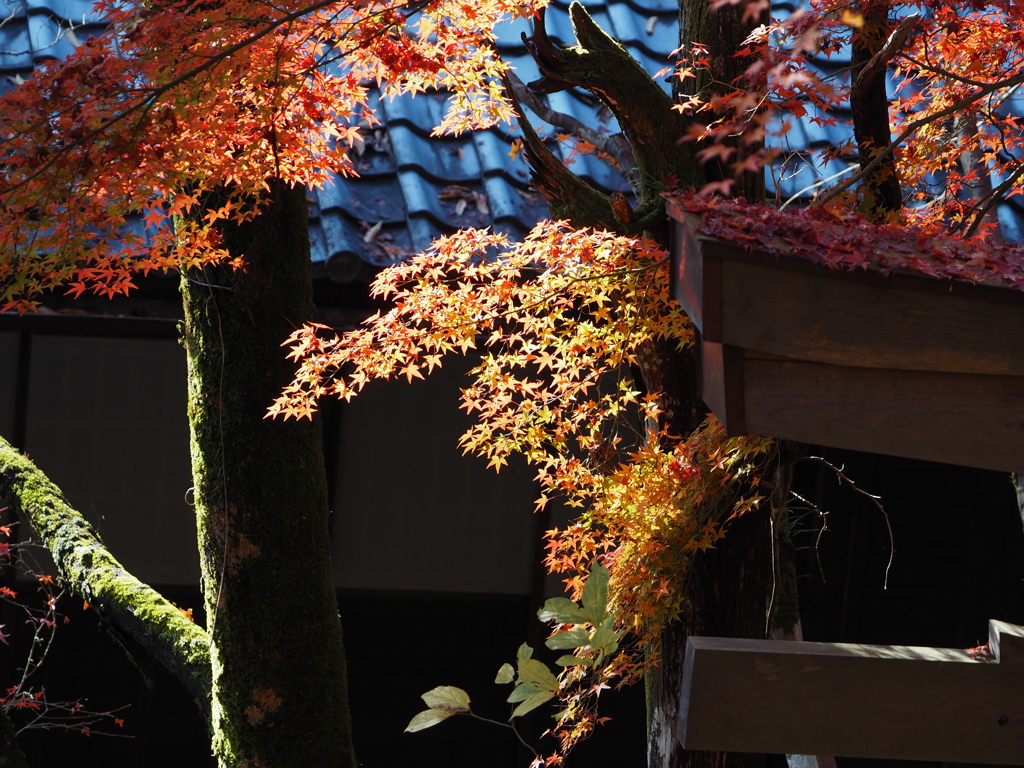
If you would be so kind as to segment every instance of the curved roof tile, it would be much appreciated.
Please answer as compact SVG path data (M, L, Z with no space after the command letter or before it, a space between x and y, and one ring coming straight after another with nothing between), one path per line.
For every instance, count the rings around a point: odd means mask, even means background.
M530 172L521 153L516 157L512 146L518 131L508 124L456 137L430 137L444 116L446 96L440 92L384 100L375 95L370 103L382 125L365 128L362 151L353 164L358 176L335 178L333 186L310 190L311 242L315 273L340 282L368 279L376 269L428 247L436 236L464 226L490 226L513 237L522 237L547 211L543 199L529 191ZM43 58L66 55L75 36L93 34L102 28L89 0L0 0L0 15L7 20L0 26L0 93ZM677 46L677 0L602 0L585 3L598 23L624 44L652 74L668 66L668 56ZM838 125L820 126L807 119L795 121L779 144L800 154L769 173L769 187L782 201L794 195L808 195L808 189L848 167L843 161L822 159L822 150L848 140L851 131L840 113ZM612 116L585 93L563 92L548 96L550 107L610 134L619 130ZM520 18L495 31L499 51L525 81L536 79L537 70L520 37L531 28ZM572 170L603 190L626 189L619 173L591 155L575 156ZM550 36L567 44L574 42L565 0L554 0L547 13ZM999 209L1007 237L1024 237L1020 206L1014 201ZM838 55L813 62L831 74L848 64L848 58ZM557 131L528 114L544 135L553 136ZM775 4L778 13L792 12L794 3ZM551 149L565 159L569 150L554 142ZM1024 94L1011 107L1018 114L1024 105Z

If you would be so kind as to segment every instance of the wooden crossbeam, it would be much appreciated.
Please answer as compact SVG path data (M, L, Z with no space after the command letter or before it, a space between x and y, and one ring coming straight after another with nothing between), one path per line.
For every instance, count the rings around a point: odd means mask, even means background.
M994 620L990 622L989 655L954 649L692 637L688 639L677 738L686 749L921 760L1024 765L1024 628Z
M1006 288L962 284L915 275L833 270L797 257L750 251L697 233L684 217L673 224L673 292L699 332L701 396L731 435L754 433L796 441L1011 472L1024 472L1024 292Z
M980 375L914 370L889 370L835 365L777 357L703 340L699 341L701 398L724 424L729 435L760 434L795 441L1009 472L1024 472L1024 376Z

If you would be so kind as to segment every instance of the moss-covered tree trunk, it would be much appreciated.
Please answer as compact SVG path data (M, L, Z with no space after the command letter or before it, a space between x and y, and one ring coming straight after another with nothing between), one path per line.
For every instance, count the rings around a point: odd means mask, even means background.
M768 509L760 509L732 522L724 539L713 549L698 554L689 567L683 587L687 608L681 619L665 628L660 664L647 678L648 722L648 768L759 768L765 764L765 755L685 751L675 738L687 637L691 635L753 638L766 637L768 603L773 577L771 559L772 543ZM680 0L680 46L684 52L692 41L703 45L707 50L711 68L688 86L696 93L701 90L705 98L729 89L750 63L733 55L758 20L744 18L745 4L724 6L710 13L707 0ZM663 388L679 401L670 411L678 415L669 426L675 434L689 434L696 425L684 415L707 412L697 393L695 374L689 386L676 375L677 385ZM734 194L756 200L764 198L763 174L746 173L735 180ZM692 351L677 354L686 358L666 367L664 361L644 375L651 378L671 376L671 370L695 367ZM716 166L703 169L708 180L716 180L732 176L728 170ZM756 147L744 146L742 152L753 151Z
M209 719L210 689L210 649L208 635L179 609L123 568L106 548L93 526L76 510L70 506L61 492L33 462L0 436L0 495L11 507L33 538L42 544L53 558L62 588L86 601L130 652L161 662L195 699L201 710ZM19 766L13 730L4 716L0 720L4 743L0 752L0 766Z
M233 254L245 256L245 269L211 268L190 271L181 282L185 308L184 339L188 360L188 399L195 503L212 668L211 721L215 754L224 768L354 767L342 635L330 565L326 480L319 421L265 420L266 409L293 375L280 344L313 313L305 190L271 181L266 210L252 223L224 228L225 242Z

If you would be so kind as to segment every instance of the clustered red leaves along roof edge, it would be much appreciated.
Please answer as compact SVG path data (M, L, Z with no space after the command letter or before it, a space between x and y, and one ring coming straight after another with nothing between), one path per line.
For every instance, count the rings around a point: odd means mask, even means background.
M910 273L935 278L1013 288L1024 291L1024 247L993 242L979 237L966 239L949 236L936 226L895 223L876 224L857 214L839 215L822 206L778 210L738 198L704 197L689 191L672 191L665 195L670 216L689 224L701 235L726 241L748 251L760 250L771 254L797 257L836 270L870 270L886 274L894 272Z

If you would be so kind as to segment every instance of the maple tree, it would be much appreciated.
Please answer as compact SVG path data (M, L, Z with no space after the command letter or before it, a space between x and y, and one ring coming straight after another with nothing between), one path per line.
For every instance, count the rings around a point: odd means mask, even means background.
M611 684L648 675L651 766L722 764L722 757L683 754L671 739L687 634L763 635L772 578L769 518L783 507L773 472L786 453L765 437L727 438L697 397L692 329L668 294L666 201L692 214L704 232L765 247L782 240L835 266L899 268L977 279L988 274L1019 284L1019 253L996 243L995 206L1024 185L1013 91L1024 79L1018 5L818 1L808 10L771 22L767 4L683 0L675 97L671 97L575 3L570 10L579 45L563 49L548 38L540 15L528 44L543 76L527 87L505 72L490 43L498 20L539 11L543 2L333 2L264 4L224 2L100 3L110 31L82 43L68 60L49 62L0 100L3 175L0 181L0 306L31 311L47 289L123 293L138 273L175 269L182 273L197 509L208 626L200 629L145 585L130 581L83 520L8 443L0 443L0 490L53 553L64 580L171 670L204 706L221 765L352 765L341 635L328 565L323 460L314 410L320 396L354 397L372 378L422 378L454 352L483 351L463 406L478 419L462 443L499 468L516 452L537 466L541 506L557 496L582 510L576 523L548 535L548 562L587 609L587 584L606 568L608 598L599 615L549 609L556 643L579 642L553 688L524 655L498 678L548 688L514 695L566 701L555 728L563 752L594 728L596 696ZM382 273L374 290L392 306L342 338L313 325L303 185L323 185L331 173L349 173L360 120L374 122L366 95L371 80L388 94L442 88L454 94L442 131L469 129L512 117L518 104L572 86L591 92L615 114L629 147L592 132L583 138L619 163L635 194L606 196L574 175L523 120L523 147L556 222L541 223L522 244L479 230L444 237L427 253ZM850 163L841 185L815 190L814 212L767 213L763 169L788 166L779 111L828 125L849 101L853 144L828 148L822 158ZM847 78L822 78L808 58L847 46L854 52ZM147 235L123 233L127 216L144 214ZM448 692L434 697L441 711L464 706ZM889 69L901 80L895 102L885 92ZM728 756L728 764L759 763L759 756ZM279 348L289 339L298 373ZM317 744L288 737L314 730Z
M645 673L652 678L649 757L652 765L702 764L707 756L680 755L671 738L686 633L764 635L764 609L772 610L764 581L737 585L737 571L764 573L765 510L741 520L774 490L770 467L781 459L768 441L727 440L713 421L700 424L688 359L689 329L668 299L662 208L666 200L700 232L749 247L801 256L838 268L908 269L935 277L1019 285L1022 250L975 236L996 229L984 216L1017 187L1019 161L1011 151L1000 156L1005 181L985 194L958 194L990 169L993 143L1012 146L1008 120L985 99L1017 84L1012 53L955 100L958 120L970 120L975 130L950 151L931 159L931 134L950 109L933 97L924 108L920 93L943 92L965 62L942 34L952 17L974 30L976 45L989 46L995 18L1012 40L1016 22L1006 9L949 8L925 22L890 3L854 7L820 4L815 12L756 27L757 5L711 17L720 34L684 48L680 105L669 105L631 66L577 6L573 15L579 48L559 50L539 28L531 43L543 77L529 86L540 93L575 85L590 90L612 109L630 142L638 206L601 195L567 171L521 122L538 186L569 224L542 225L521 245L478 232L439 241L431 252L382 275L375 288L394 307L345 337L325 337L312 326L293 335L293 353L301 362L297 377L272 410L286 416L303 416L321 396L353 397L371 378L424 376L446 353L480 347L485 355L462 402L480 421L464 436L463 445L499 466L515 451L537 465L543 505L555 494L585 510L574 526L549 533L549 569L571 573L567 583L578 598L594 561L611 567L615 626L637 640L602 667L564 656L557 688L521 654L513 717L557 694L565 705L555 727L563 752L595 726L594 701L604 687ZM769 132L785 135L757 105L771 104L827 124L844 99L851 103L859 183L832 190L819 206L779 212L764 204L759 171L779 155L778 140L760 145ZM826 83L806 62L808 51L834 51L844 44L855 50L849 86ZM599 622L541 612L556 623L551 648L569 648L559 639L573 632L580 648L596 647ZM470 707L453 705L446 694L410 726L413 731ZM899 53L897 72L905 81L899 100L891 105L883 87L887 64ZM723 582L750 590L737 599L708 597ZM890 145L890 108L903 115L905 126ZM510 90L539 113L530 92L510 78ZM919 209L903 208L904 192L928 203ZM850 146L829 148L827 159L851 157ZM959 171L955 165L980 155L987 159ZM732 528L713 554L702 552ZM749 199L709 198L740 191ZM757 757L729 756L731 762L759 762Z
M33 465L6 443L0 443L0 492L53 555L64 584L181 681L209 720L213 750L223 766L354 765L341 628L329 561L328 504L319 423L282 424L262 418L293 373L279 346L313 314L305 184L322 184L330 171L348 173L359 120L374 120L366 105L367 81L381 79L386 93L447 86L457 93L450 124L480 123L509 108L494 77L496 62L482 47L497 20L532 8L528 4L378 3L196 3L100 5L109 23L107 33L82 42L68 60L46 62L2 99L3 172L0 202L0 306L30 311L45 291L58 286L110 295L131 288L133 275L167 267L182 272L195 500L208 625L200 628L160 595L125 572L87 523ZM122 230L127 216L142 214L149 231L144 235Z

